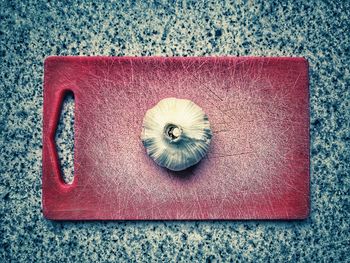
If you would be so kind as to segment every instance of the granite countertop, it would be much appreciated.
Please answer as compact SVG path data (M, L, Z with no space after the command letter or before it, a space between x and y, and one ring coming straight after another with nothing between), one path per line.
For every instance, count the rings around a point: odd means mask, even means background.
M153 1L149 4L138 1L120 1L112 3L100 1L65 4L61 1L1 1L0 48L1 65L0 100L0 262L120 262L151 261L218 262L228 261L259 262L333 262L349 262L350 229L349 222L350 101L350 32L350 1L293 1L283 4L276 1L261 1L237 4L223 3L229 1ZM41 210L42 93L43 61L47 55L81 55L146 56L150 55L183 56L231 55L276 56L305 56L310 64L311 146L311 216L305 221L197 221L115 222L57 222L44 219ZM66 158L63 163L68 165L71 160ZM67 149L62 147L63 155Z

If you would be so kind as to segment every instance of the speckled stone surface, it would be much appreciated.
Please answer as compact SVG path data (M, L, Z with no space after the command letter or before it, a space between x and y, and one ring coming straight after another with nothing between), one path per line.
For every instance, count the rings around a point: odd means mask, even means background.
M350 202L349 198L350 128L350 58L350 1L294 1L281 3L269 1L230 4L225 1L153 1L149 4L136 1L121 1L108 4L104 1L84 2L70 4L42 1L0 1L0 77L0 262L162 262L229 262L349 262L349 220ZM311 137L311 216L305 221L273 221L141 222L55 222L44 219L41 210L41 171L42 93L43 59L49 55L130 55L205 56L209 55L306 56L310 64ZM62 162L68 164L70 160L67 156Z

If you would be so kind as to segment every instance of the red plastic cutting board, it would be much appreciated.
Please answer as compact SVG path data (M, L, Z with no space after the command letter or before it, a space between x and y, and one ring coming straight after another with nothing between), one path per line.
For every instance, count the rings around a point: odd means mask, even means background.
M211 57L202 58L120 57L50 57L45 61L43 137L43 214L50 219L200 219L301 219L308 216L309 208L309 113L308 90L308 62L303 58ZM203 108L209 118L213 132L211 147L207 155L198 165L181 172L173 172L159 166L147 156L140 139L142 121L146 111L162 99L168 97L190 99ZM75 146L74 165L75 177L72 185L65 184L61 178L59 164L54 139L63 98L68 89L75 95Z

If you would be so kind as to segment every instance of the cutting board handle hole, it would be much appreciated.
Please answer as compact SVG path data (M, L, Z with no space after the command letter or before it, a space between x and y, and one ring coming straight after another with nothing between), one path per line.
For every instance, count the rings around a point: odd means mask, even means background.
M75 107L74 94L72 91L68 90L64 93L64 98L61 107L60 112L60 116L58 122L57 128L55 134L55 141L61 172L62 181L67 184L72 184L74 179L74 111Z

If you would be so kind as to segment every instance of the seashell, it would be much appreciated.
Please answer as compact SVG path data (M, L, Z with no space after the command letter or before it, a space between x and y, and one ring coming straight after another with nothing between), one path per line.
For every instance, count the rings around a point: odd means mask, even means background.
M212 135L208 118L202 109L192 101L185 99L167 98L162 100L155 106L147 111L144 118L142 128L141 139L146 149L148 155L159 165L174 171L178 171L183 170L199 162L205 155L209 147Z

